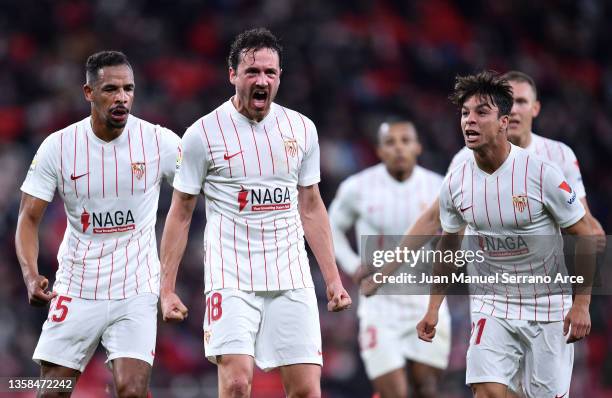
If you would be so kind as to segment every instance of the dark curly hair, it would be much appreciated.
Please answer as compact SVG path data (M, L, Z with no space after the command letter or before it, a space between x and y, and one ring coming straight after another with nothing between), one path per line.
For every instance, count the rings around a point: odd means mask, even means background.
M228 66L235 70L236 70L240 61L240 56L246 52L252 50L258 50L264 48L268 48L277 52L279 59L279 65L282 69L282 53L283 49L278 39L267 28L255 28L241 33L236 36L231 46L228 58Z
M102 51L91 55L88 58L85 65L86 71L86 79L87 83L94 83L98 78L98 73L101 68L109 66L126 65L132 69L131 65L124 53L117 51Z
M490 99L491 103L499 108L499 116L509 115L513 104L513 95L512 88L508 82L495 71L482 71L475 75L461 76L456 76L454 89L449 98L454 104L461 108L465 102L474 95Z

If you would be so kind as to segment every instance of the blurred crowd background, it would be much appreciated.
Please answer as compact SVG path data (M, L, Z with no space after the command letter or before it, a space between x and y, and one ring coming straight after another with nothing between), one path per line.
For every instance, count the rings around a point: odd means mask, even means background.
M14 234L20 196L19 188L36 148L48 134L90 114L83 96L84 62L89 54L104 49L124 50L134 67L137 88L133 114L168 127L181 136L187 126L234 94L229 82L226 59L233 36L247 28L266 26L284 42L285 54L278 102L312 118L320 136L323 198L329 204L341 179L376 162L373 139L378 123L389 117L407 118L415 122L425 149L419 163L443 174L453 154L462 147L458 111L446 100L456 74L465 74L486 68L504 72L513 68L526 72L536 79L543 108L533 131L569 144L580 161L591 210L608 232L612 227L612 111L612 3L604 0L556 1L417 0L413 1L190 0L162 1L128 0L67 1L0 0L0 281L0 376L35 376L39 369L30 359L47 311L28 307L26 291L14 252ZM151 384L154 397L216 396L216 370L203 356L202 323L204 313L202 251L204 208L200 203L194 217L188 249L178 277L178 292L191 309L189 319L181 325L159 325L156 359ZM368 397L372 393L359 358L355 310L333 315L325 311L324 286L316 270L324 346L323 391L325 397ZM594 297L591 313L593 326L590 338L577 344L572 391L574 397L612 397L612 319L609 315L610 297ZM441 397L466 397L472 395L464 383L465 357L469 333L467 300L453 296L450 302L454 328L451 364L443 380ZM48 208L40 235L40 272L52 278L57 267L56 254L66 222L62 203L57 200ZM104 396L112 375L104 367L105 354L100 350L89 365L74 396ZM253 397L284 397L277 372L255 374ZM160 237L171 192L167 186L161 194L158 222ZM355 299L358 293L348 278L344 279Z

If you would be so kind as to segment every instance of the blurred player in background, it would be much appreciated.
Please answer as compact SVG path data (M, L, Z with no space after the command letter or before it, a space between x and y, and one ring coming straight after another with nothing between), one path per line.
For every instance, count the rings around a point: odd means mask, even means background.
M403 235L419 214L437 198L442 180L441 176L417 165L417 159L421 152L421 147L415 127L411 122L382 123L378 132L378 155L382 162L350 177L340 185L336 197L329 208L336 255L341 267L358 283L368 272L368 267L352 249L345 235L346 231L355 225L358 244L364 235L376 235L380 237L380 244L383 248L385 235ZM442 308L437 344L429 344L418 339L415 326L427 309L427 296L406 295L377 295L370 297L360 297L358 314L360 321L359 335L361 352L367 374L381 398L394 397L408 397L411 383L416 397L438 397L437 385L441 370L447 368L450 350L450 316L445 302ZM406 377L406 364L408 369L410 383Z
M605 245L605 233L599 222L590 212L578 161L572 149L562 142L543 137L532 132L534 118L538 116L542 105L537 98L537 89L534 80L528 75L519 71L511 71L504 74L503 78L507 80L512 88L513 98L513 104L509 116L508 139L511 143L548 160L560 168L570 185L576 193L586 212L585 218L591 226L594 235L604 238L597 243ZM425 240L419 241L419 237L423 237L437 233L440 228L439 202L437 198L429 208L418 217L406 235L415 238L408 241L411 248L419 248ZM472 150L465 145L453 158L449 167L448 172L458 164L472 157ZM373 294L379 286L369 278L362 282L362 290L368 295ZM384 270L385 274L393 273L395 266L391 265Z
M511 270L518 275L550 275L550 270L564 268L564 257L541 242L548 243L564 229L566 233L581 236L592 235L591 224L586 220L584 207L560 170L551 162L507 141L507 131L512 115L512 87L502 78L487 71L457 79L451 99L461 110L461 128L467 148L471 149L472 156L453 167L445 179L439 196L441 224L444 230L438 249L457 251L461 245L461 231L467 226L478 236L514 239L538 235L540 239L528 240L527 252L520 250L512 251L512 245L486 248L486 264L498 274ZM590 332L589 293L577 293L573 302L570 292L553 293L543 297L525 293L503 293L501 286L489 285L492 293L472 295L472 317L473 331L467 355L466 383L471 386L475 397L505 397L509 386L530 397L565 397L569 392L573 362L573 345L569 344L584 338ZM435 335L439 308L444 297L442 293L431 295L427 313L417 326L419 337L430 342Z
M351 301L341 282L334 258L331 234L327 213L318 189L320 179L318 138L314 124L301 114L273 103L280 83L282 49L276 37L266 29L254 29L238 35L232 44L229 57L229 80L235 87L235 95L212 112L201 118L188 128L183 138L183 158L174 185L175 189L161 244L162 272L162 309L165 321L181 321L187 314L187 309L175 293L177 271L187 242L189 225L199 192L203 189L206 200L207 218L204 247L206 307L204 323L204 345L206 358L218 365L219 394L223 397L245 397L250 395L254 362L264 370L279 367L285 390L289 397L319 397L322 353L317 303L303 239L304 235L316 257L327 286L328 310L338 311L349 307Z
M91 116L52 134L40 145L21 188L23 192L15 240L17 253L26 285L30 304L37 306L51 305L33 359L41 365L41 377L79 377L101 341L111 363L118 397L146 397L155 350L159 272L155 233L156 216L161 180L165 178L171 182L174 176L180 138L170 131L130 115L135 89L133 70L125 55L114 51L104 51L89 56L86 65L85 99L91 103ZM56 189L63 200L68 220L66 231L57 256L59 265L52 291L47 278L38 273L38 229L47 205L52 201Z

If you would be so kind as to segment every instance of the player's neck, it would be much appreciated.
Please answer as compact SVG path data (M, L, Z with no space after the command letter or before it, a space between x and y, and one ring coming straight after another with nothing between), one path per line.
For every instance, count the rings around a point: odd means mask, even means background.
M483 171L488 174L494 173L505 161L509 155L511 149L511 145L507 140L501 145L492 145L482 148L474 150L474 155L477 166Z
M264 113L260 114L251 114L245 104L241 102L237 95L234 95L231 99L232 104L237 111L248 119L255 122L259 123L267 116L270 111L269 107Z
M529 132L519 137L520 138L516 141L518 142L513 142L513 144L518 146L522 148L526 148L531 144L532 138L532 134L530 130Z
M125 128L117 128L113 129L108 127L104 122L95 117L95 114L92 114L90 120L92 130L94 134L100 139L105 142L109 142L115 139L121 135L124 129Z
M386 169L389 175L394 179L399 182L403 182L408 179L412 175L414 168L414 166L408 169L402 170L391 170L387 167Z

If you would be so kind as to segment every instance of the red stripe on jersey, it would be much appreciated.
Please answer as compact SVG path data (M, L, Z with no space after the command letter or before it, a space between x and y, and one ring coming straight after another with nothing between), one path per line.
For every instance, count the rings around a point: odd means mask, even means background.
M276 257L275 261L277 272L278 288L280 291L280 274L278 266L278 255L279 255L278 251L278 247L277 232L276 219L273 220L274 228L274 232L276 251Z
M105 243L103 242L98 259L98 265L97 272L95 289L94 294L94 300L97 299L97 292L99 277L100 265L104 247Z
M145 163L144 170L144 183L145 183L143 192L146 192L147 186L147 166L146 155L144 147L144 143L142 129L142 125L143 124L139 123L140 131L141 144L143 159L144 165Z
M543 191L542 187L543 175L543 168L544 164L542 161L540 171L540 202L543 203Z
M150 290L151 293L153 293L153 290L151 286L151 282L150 282L152 278L151 272L149 264L149 254L151 250L151 243L152 239L151 234L151 229L149 230L148 245L148 250L146 258L146 262L149 276L148 283Z
M210 239L206 239L207 247L207 253L208 257L207 264L209 269L210 283L211 283L210 288L212 290L214 286L213 281L212 270L211 255L210 250L211 252L211 246Z
M219 246L222 263L221 265L222 277L222 288L224 288L224 268L223 249L221 237L222 235L222 226L223 214L220 214L219 231Z
M63 174L63 131L60 136L60 173L62 177L62 194L66 195L65 194L65 185Z
M272 168L273 174L275 174L275 170L274 159L270 141L269 138L266 126L264 125L264 130L267 140L269 147L270 154L270 158L272 163Z
M102 181L103 199L105 196L105 179L104 160L104 146L102 146L101 149L101 156L102 174Z
M556 144L558 145L559 153L560 151L562 163L566 162L565 161L565 158L563 148L560 143Z
M237 253L236 240L236 224L234 219L232 219L233 225L233 234L234 246L235 258L236 268L237 284L237 288L240 289L239 269Z
M535 284L533 284L534 294L535 311L534 309L535 319L533 320L537 322L537 294L535 286ZM530 270L533 277L534 275L533 268L531 262L529 264L530 266Z
M115 162L115 171L116 193L116 197L118 197L118 164L116 150L116 146L113 146Z
M297 246L297 255L299 268L300 270L302 283L304 288L306 287L305 285L301 262L300 257L300 247L299 243L300 241L298 232L299 226L298 219L296 215L294 215L295 221L296 222L295 226L296 226L295 230Z
M91 241L90 241L84 254L82 260L83 265L81 279L81 283L80 287L79 298L83 297L82 296L82 292L84 279L85 263L85 260L89 249L91 245Z
M264 231L263 221L261 221L262 239L263 254L264 260L264 267L266 286L266 290L269 290L268 285L267 266L266 254L265 245L265 241L264 237L265 229Z
M303 124L304 132L304 145L305 151L306 151L308 147L307 144L307 130L305 124L305 122L303 117L299 112L298 114L300 117Z
M285 220L287 225L287 229L286 238L288 245L287 251L288 265L293 290L295 287L292 274L290 253L291 245L289 239L289 224L286 218Z
M550 313L551 301L550 296L551 292L549 284L547 282L548 294L547 293L548 301L548 320L550 323ZM543 264L545 275L549 275L548 274L546 267L545 262L544 260L542 264Z
M291 135L292 133L292 137L295 141L295 136L290 119L288 116L288 115L285 108L281 106L281 108L283 111L290 127ZM299 163L299 152L298 150L297 159L298 165ZM297 144L297 139L296 142Z
M475 210L474 191L474 168L472 165L471 170L471 210L473 221L475 227L478 228L477 224L475 220Z
M462 175L460 192L461 196L460 206L463 208L464 206L463 197L463 193L464 177L465 167L467 162L464 162L462 170Z
M69 292L71 284L74 268L74 260L76 256L77 251L80 244L80 240L77 236L77 244L74 251L73 255L71 268L69 282L68 288L67 290L67 294L69 294Z
M260 177L262 175L261 166L260 157L259 153L256 139L253 127L251 124L250 128L251 126L252 135L256 150L258 162L259 170Z
M506 308L505 317L507 320L508 316L509 304L509 300L510 299L506 299ZM507 284L504 284L506 292L506 297L508 298L509 296L509 294ZM502 271L503 273L503 269L502 267Z
M89 146L88 135L86 132L85 136L86 140L86 144L87 156L86 155L87 163L87 171L88 193L88 200L90 197L90 176L89 157Z
M158 181L159 177L159 172L160 168L161 158L159 146L158 134L155 126L154 134L156 142L157 154L157 168L155 181Z
M278 122L278 117L276 117L277 127L278 132L283 143L283 147L286 159L287 169L287 173L291 172L290 171L289 162L287 152L287 150L285 146L285 143L283 135L280 129L279 120Z
M489 216L488 208L487 193L487 180L485 177L484 182L484 193L485 203L485 207L487 218L488 223L490 228L491 228L491 224Z
M454 201L452 197L451 183L452 177L452 172L451 170L448 181L449 196L454 206Z
M523 319L522 318L522 295L520 289L520 285L521 284L517 283L517 286L519 294L519 320ZM517 271L516 264L514 264L515 274L517 277L517 281L518 279L518 275Z
M128 128L128 142L129 150L130 164L131 184L131 193L133 196L134 190L134 173L132 169L133 162L132 155L130 130Z
M129 261L128 251L130 242L133 237L133 232L132 234L128 240L125 250L126 263L125 264L124 272L123 291L123 297L125 300L125 286L127 275L127 269Z
M140 238L138 238L137 241L138 252L137 253L137 266L135 272L136 286L135 290L137 295L139 293L138 290L139 286L138 279L138 273L140 265L140 257L141 249L139 241ZM141 232L141 237L142 235L142 230Z
M112 277L114 266L114 253L116 252L118 245L118 238L116 238L116 244L114 249L111 253L111 270L109 278L108 294L108 298L109 300L111 298L110 291L111 293Z
M529 197L527 187L528 166L529 158L529 154L527 157L525 169L524 186L527 203L527 205L529 216L530 222L532 222L532 218L530 208L529 201Z
M497 197L499 214L500 220L502 227L504 226L501 209L500 201L499 182L499 176L496 177L497 193Z
M564 291L562 286L559 281L558 284L558 285L561 291L561 295L562 311L562 318L565 318L564 299ZM557 255L555 254L553 254L554 263L555 269L556 267L558 271L558 265L559 265L557 261Z
M513 159L512 170L512 186L511 190L512 196L512 202L514 214L515 222L517 227L518 227L518 223L516 213L516 207L514 204L514 178L515 160L517 159Z
M223 131L220 124L219 118L218 111L215 111L216 116L219 129L220 133L221 133L224 144L225 150L225 154L228 155L229 155L227 146ZM227 158L227 161L229 166L230 178L232 178L231 158Z
M250 247L249 228L247 219L246 221L245 219L246 227L246 232L247 244L249 260L250 273L251 289L252 291L253 289L253 280L252 265Z
M543 141L547 154L548 158L548 159L552 161L551 153L550 152L549 147L546 140Z
M73 172L72 176L77 176L76 167L77 138L77 132L78 128L79 127L75 126L74 137L74 149L73 168ZM77 179L74 179L74 187L76 196L78 199Z
M495 308L495 300L496 294L495 289L495 285L492 285L491 287L493 294L492 303L492 307L491 316L493 316ZM490 276L492 274L491 270L491 266L492 265L488 264L489 272Z
M240 154L242 159L243 165L243 171L245 176L247 175L246 172L246 167L242 148L241 143L237 129L235 125L235 123L230 113L230 118L235 131L236 137L238 141L240 150Z
M215 164L211 148L208 137L207 132L204 125L203 120L204 119L201 119L201 123L204 135L208 146L209 150L210 157L214 168L215 166L216 168Z

